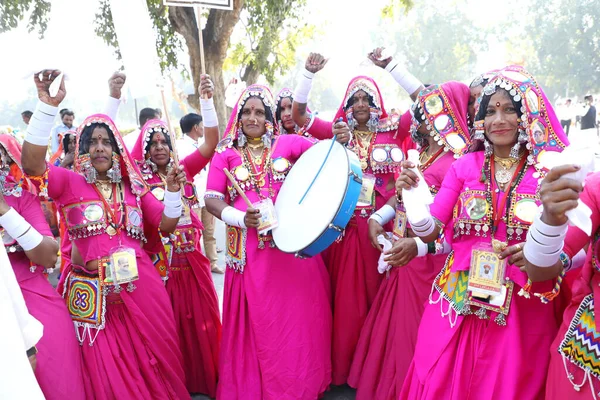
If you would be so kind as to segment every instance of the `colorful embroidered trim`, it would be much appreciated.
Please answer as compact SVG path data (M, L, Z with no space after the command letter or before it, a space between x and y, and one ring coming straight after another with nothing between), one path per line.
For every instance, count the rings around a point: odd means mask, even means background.
M370 157L370 162L371 168L374 173L392 173L399 169L401 163L404 159L404 154L398 146L394 144L374 144Z
M231 268L237 272L243 273L246 262L247 229L243 229L238 227L227 225L227 253L226 264Z

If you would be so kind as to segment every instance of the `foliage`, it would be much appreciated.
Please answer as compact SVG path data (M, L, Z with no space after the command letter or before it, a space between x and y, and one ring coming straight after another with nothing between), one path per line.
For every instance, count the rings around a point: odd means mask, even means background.
M397 17L397 12L402 9L405 16L409 11L413 8L414 4L414 0L390 0L389 4L383 7L381 12L383 19L393 19Z
M31 13L29 17L28 27L29 33L37 29L40 39L47 27L48 17L51 7L50 1L40 0L2 0L0 3L0 33L16 28L19 22L24 18L26 13L31 9Z

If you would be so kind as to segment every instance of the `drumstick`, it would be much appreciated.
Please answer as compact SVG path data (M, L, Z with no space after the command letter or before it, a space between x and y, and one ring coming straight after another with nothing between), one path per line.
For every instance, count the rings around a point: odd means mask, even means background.
M246 203L248 207L253 208L253 205L245 194L227 168L224 168L223 170L240 196L243 198Z

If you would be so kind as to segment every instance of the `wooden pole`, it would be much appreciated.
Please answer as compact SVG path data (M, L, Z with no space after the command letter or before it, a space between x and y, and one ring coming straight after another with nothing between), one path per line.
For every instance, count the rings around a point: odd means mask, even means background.
M161 96L167 124L169 129L169 134L172 146L173 146L173 159L176 166L179 165L178 154L177 154L175 138L174 132L170 121L170 117L165 97L164 88L161 87Z
M201 74L206 74L205 59L203 41L202 18L203 20L202 13L202 6L195 6L196 16L196 21L198 26L199 42L199 46L201 66Z

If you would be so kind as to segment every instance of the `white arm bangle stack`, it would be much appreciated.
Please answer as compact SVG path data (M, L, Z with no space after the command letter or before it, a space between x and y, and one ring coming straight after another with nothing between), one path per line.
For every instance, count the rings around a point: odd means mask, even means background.
M567 223L561 226L552 226L545 223L541 220L540 213L534 219L533 223L530 227L527 236L526 242L523 251L524 256L529 262L538 267L545 268L554 266L559 260L564 244L564 240L568 227Z
M180 218L182 214L182 209L181 192L171 192L167 190L165 194L163 202L164 206L164 210L163 212L166 217L171 218Z
M218 119L214 104L213 98L208 99L204 99L200 99L201 108L201 112L203 120L203 125L208 128L213 127L218 127Z
M15 210L11 207L7 213L0 217L0 224L11 237L14 238L25 251L31 250L38 246L43 241L43 236L35 229Z
M374 220L383 226L395 218L395 212L394 208L387 204L386 204L369 217L369 220Z
M412 239L414 239L417 245L418 251L417 257L422 257L428 254L428 245L421 240L420 238L416 237Z
M294 92L294 100L299 103L303 104L307 104L309 95L312 85L312 80L315 74L305 69L301 73L299 77L299 81Z
M30 120L24 140L35 145L44 146L48 146L50 133L54 124L54 120L59 108L55 107L42 102L43 101L38 101L36 108Z
M435 219L430 215L423 220L417 221L411 221L409 217L409 221L411 226L412 231L419 237L425 237L431 234L435 231L436 227ZM408 216L408 209L407 214Z
M108 116L115 122L118 114L119 107L121 103L121 100L113 97L109 96L105 104L104 110L104 114Z
M393 58L386 67L385 70L389 72L397 83L402 87L403 87L408 94L412 94L422 85L421 81L409 72L405 67L401 65Z
M222 210L221 215L221 220L230 226L234 226L242 228L247 228L244 221L245 217L245 212L242 211L230 206L228 206Z

